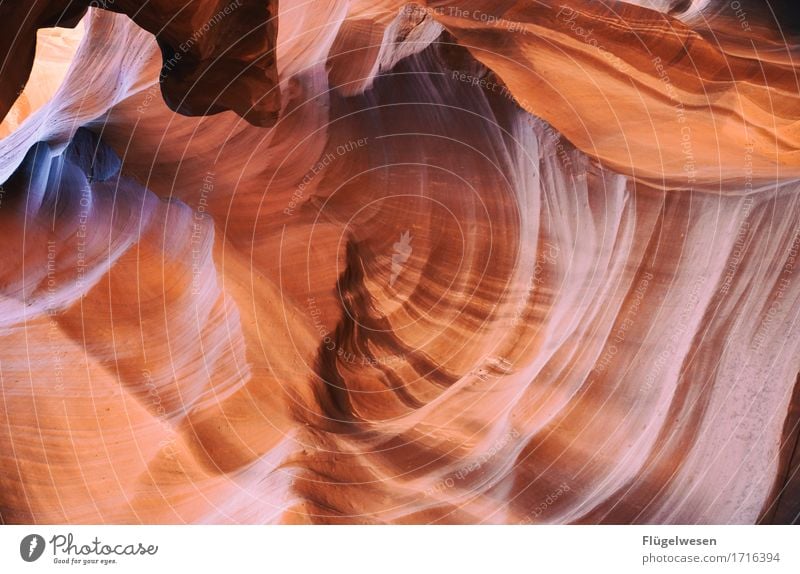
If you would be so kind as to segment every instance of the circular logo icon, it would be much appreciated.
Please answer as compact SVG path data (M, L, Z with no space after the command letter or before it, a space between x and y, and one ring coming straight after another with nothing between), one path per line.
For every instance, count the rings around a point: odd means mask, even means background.
M23 538L20 544L20 554L23 560L27 562L32 562L40 558L44 551L46 546L44 538L37 534L30 534Z

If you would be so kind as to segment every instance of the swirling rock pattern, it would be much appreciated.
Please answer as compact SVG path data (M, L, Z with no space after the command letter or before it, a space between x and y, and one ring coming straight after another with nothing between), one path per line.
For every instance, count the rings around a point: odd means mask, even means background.
M0 517L4 523L741 523L796 521L800 506L798 431L800 352L800 229L798 43L764 11L746 3L748 36L738 15L715 2L406 2L385 1L237 2L148 2L147 8L110 0L84 16L82 37L59 88L43 90L38 107L13 103L33 60L16 59L3 77L0 103L17 114L0 145L0 215L8 246L0 262L0 389ZM6 48L28 54L37 28L60 24L57 2L37 2L29 15L0 3L21 39ZM57 61L65 46L40 41L36 60Z

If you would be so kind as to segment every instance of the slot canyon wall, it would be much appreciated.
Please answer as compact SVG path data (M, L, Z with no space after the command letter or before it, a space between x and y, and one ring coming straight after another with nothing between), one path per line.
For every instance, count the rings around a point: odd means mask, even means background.
M800 77L800 22L790 2L687 0L588 1L452 0L411 3L394 0L149 0L0 2L0 118L0 224L5 240L0 269L0 523L614 523L793 523L800 513Z

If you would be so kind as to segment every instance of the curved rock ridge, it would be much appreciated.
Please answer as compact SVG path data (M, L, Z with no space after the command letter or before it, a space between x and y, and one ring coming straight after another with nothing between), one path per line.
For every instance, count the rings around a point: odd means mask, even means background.
M502 77L519 103L528 111L553 123L573 144L614 169L647 183L674 188L702 189L724 193L750 193L777 179L797 179L800 165L797 111L800 107L800 87L796 71L799 44L780 43L750 27L748 41L742 43L740 34L727 36L731 26L723 26L720 36L712 30L695 30L668 15L624 3L585 2L569 0L556 5L522 2L507 7L484 7L477 19L463 11L458 2L437 3L436 18L478 59ZM504 36L503 50L497 50L499 34Z
M0 142L0 217L9 247L0 261L0 519L5 523L792 523L798 515L798 431L800 198L796 170L793 45L779 51L774 27L756 48L740 45L712 4L564 2L560 7L509 2L412 4L321 1L279 4L272 77L223 89L236 102L269 85L280 88L270 126L254 125L240 107L195 118L159 96L165 45L124 15L90 9L83 39L54 97ZM630 69L617 74L559 11L565 7ZM697 174L688 182L680 132L689 125ZM183 36L208 18L206 11L174 25ZM149 25L164 24L173 9L166 0ZM678 117L668 84L683 104L684 123ZM649 57L661 57L666 83Z
M72 26L83 17L89 6L94 11L112 11L127 15L140 27L156 36L162 55L161 86L164 99L172 109L189 116L207 115L232 110L257 125L271 125L275 120L280 103L275 56L277 1L249 0L208 0L186 3L169 0L150 0L144 3L132 0L35 0L26 3L0 2L0 18L3 28L0 52L7 54L2 65L4 79L0 93L0 120L5 116L28 79L34 57L37 29L58 26ZM106 48L114 47L122 52L125 44L108 44Z

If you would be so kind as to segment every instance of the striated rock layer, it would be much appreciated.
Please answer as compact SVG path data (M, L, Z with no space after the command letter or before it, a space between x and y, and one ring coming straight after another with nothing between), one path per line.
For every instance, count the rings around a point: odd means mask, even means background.
M0 142L0 220L8 246L0 262L0 520L5 523L741 523L796 521L800 510L800 385L800 151L800 98L794 29L776 24L781 8L742 2L745 20L726 4L711 2L532 2L463 0L420 4L326 0L303 2L150 1L144 8L119 0L88 11L74 37L47 26L77 22L89 3L33 2L29 11L0 4L3 24L20 29L19 40L7 42L0 100L7 115ZM40 28L35 62L28 57Z

